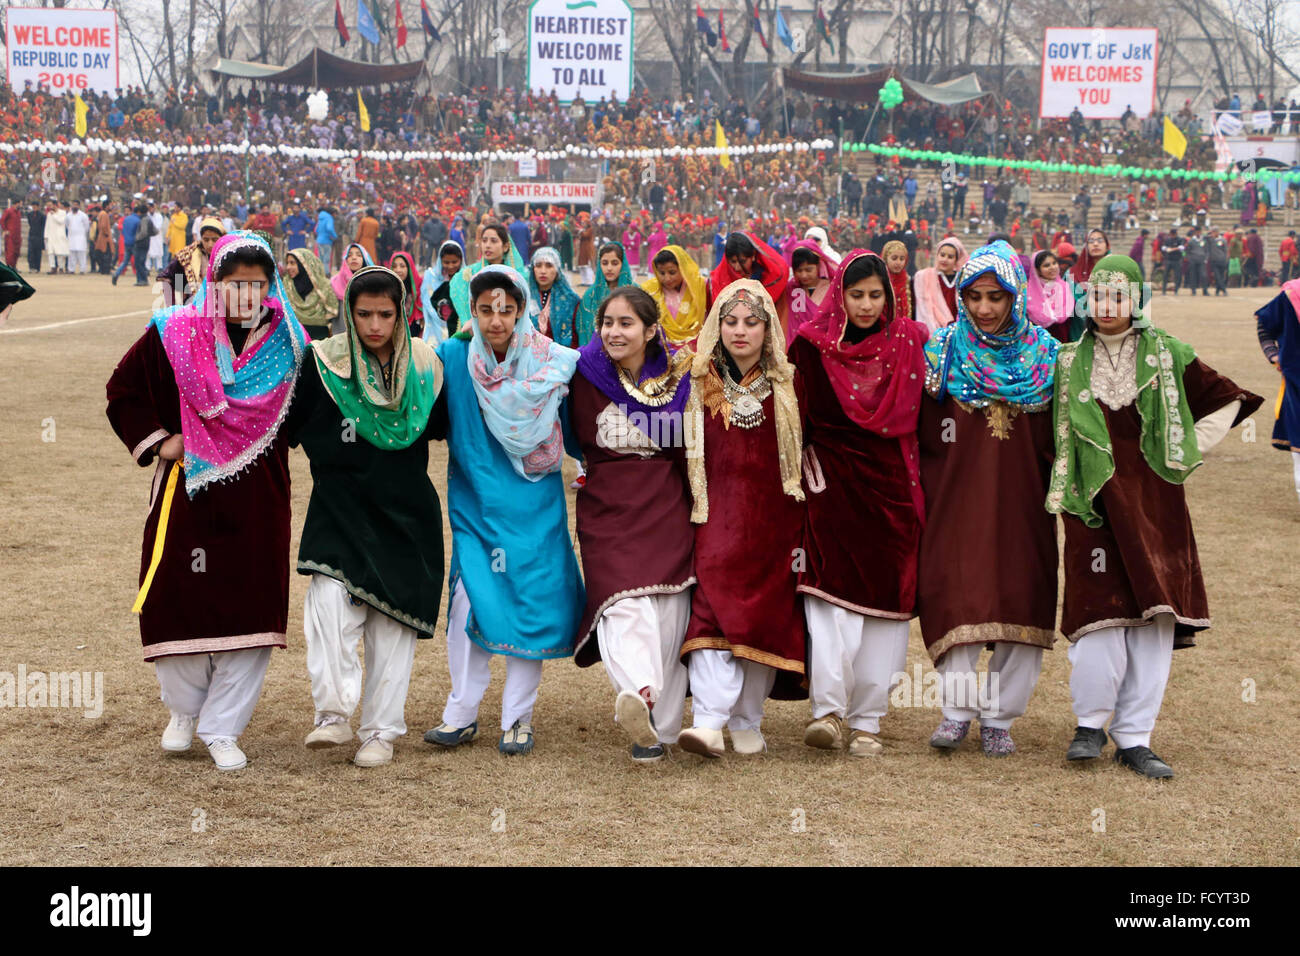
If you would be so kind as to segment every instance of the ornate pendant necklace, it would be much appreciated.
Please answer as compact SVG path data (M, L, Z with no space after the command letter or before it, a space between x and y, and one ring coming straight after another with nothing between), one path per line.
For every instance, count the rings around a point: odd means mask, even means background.
M724 395L731 408L729 423L745 429L751 429L763 423L765 419L763 403L772 392L771 384L763 371L747 386L741 386L734 381L728 368L724 365L721 370Z
M633 380L629 372L615 362L620 382L628 395L643 405L650 407L659 407L669 403L674 397L680 377L671 363L667 371L658 376L646 379L638 386Z

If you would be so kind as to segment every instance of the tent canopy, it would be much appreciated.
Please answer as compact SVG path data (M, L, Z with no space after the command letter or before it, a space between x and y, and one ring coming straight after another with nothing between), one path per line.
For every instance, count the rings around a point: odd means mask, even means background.
M787 87L827 98L863 103L875 103L879 90L891 76L895 75L909 96L944 105L959 104L991 94L982 90L977 75L973 73L935 84L928 84L903 78L892 67L868 73L841 73L807 72L784 67L783 79Z
M256 80L307 88L346 89L390 83L408 83L414 81L425 69L425 61L419 60L396 64L370 64L342 58L315 47L296 64L285 67L252 62L219 58L210 71L213 75Z

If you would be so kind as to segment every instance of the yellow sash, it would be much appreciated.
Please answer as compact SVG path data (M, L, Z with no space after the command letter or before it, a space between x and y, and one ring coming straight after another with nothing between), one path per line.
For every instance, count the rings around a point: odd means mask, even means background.
M140 614L156 571L161 561L167 527L168 518L179 473L183 470L181 463L177 462L170 472L166 484L156 532L154 546L148 570L132 608L133 613Z

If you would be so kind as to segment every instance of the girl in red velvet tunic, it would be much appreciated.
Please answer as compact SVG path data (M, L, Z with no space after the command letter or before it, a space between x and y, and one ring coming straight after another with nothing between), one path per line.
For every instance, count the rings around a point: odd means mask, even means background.
M1082 338L1059 349L1055 379L1056 456L1046 502L1049 511L1063 515L1065 588L1060 629L1069 641L1071 697L1078 726L1066 754L1068 761L1099 758L1109 730L1117 763L1150 778L1171 778L1174 771L1149 748L1171 667L1174 648L1194 646L1193 634L1210 627L1207 597L1182 483L1203 463L1203 455L1263 402L1199 360L1191 347L1151 324L1141 301L1142 280L1137 264L1126 256L1108 255L1093 265L1087 299L1088 319Z
M691 608L690 587L695 583L689 497L681 426L689 389L690 350L670 355L653 297L637 286L623 286L610 293L597 310L594 336L582 347L569 398L570 454L587 462L587 480L576 501L577 532L587 594L586 609L576 637L575 662L584 668L601 659L617 692L616 719L632 740L634 760L650 762L662 758L665 744L678 740L687 686L687 669L679 658Z
M765 698L804 698L805 630L793 565L802 541L805 497L800 484L801 432L792 366L785 359L784 338L773 302L759 282L737 279L716 300L702 328L692 366L691 393L687 408L688 466L694 502L696 587L682 656L688 664L695 726L681 734L682 749L711 758L724 753L723 726L729 727L736 753L757 753L766 748L760 729Z
M790 352L799 373L797 381L805 447L804 480L808 496L799 589L805 595L813 720L804 734L807 745L828 749L841 748L848 723L851 756L880 754L879 719L886 713L891 680L905 665L908 628L916 600L918 547L924 514L916 433L925 375L925 326L897 316L884 260L860 249L844 258L817 319L802 326Z
M1015 750L1009 731L1014 719L1024 713L1039 676L1043 648L1051 647L1056 633L1057 561L1056 520L1042 507L1054 454L1051 407L1056 340L1026 314L1026 276L1010 245L999 241L976 250L959 274L958 320L934 333L927 344L927 391L920 422L921 471L927 504L927 522L921 545L918 607L925 646L941 677L942 720L929 742L938 749L956 749L978 716L982 749L987 756L1006 756ZM976 666L986 644L992 648L985 688L978 688ZM1006 560L1015 555L1016 573L1006 574Z
M287 439L282 430L306 347L305 331L288 309L269 245L251 233L237 232L215 244L201 294L190 305L162 310L120 361L107 384L107 417L138 465L157 464L144 536L137 601L145 660L152 663L171 719L160 740L163 751L187 751L197 733L220 770L241 770L247 761L237 742L256 706L273 647L285 648L289 590L290 480Z

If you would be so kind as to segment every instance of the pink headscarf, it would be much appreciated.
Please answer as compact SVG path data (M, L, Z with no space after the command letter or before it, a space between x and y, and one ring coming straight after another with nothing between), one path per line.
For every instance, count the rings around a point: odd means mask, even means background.
M262 304L269 318L251 331L242 351L235 356L230 339L216 273L226 254L244 247L261 247L271 259L271 248L256 234L240 231L222 237L213 247L204 284L192 304L163 310L153 318L177 383L185 456L184 465L187 494L191 497L209 483L234 477L270 447L288 410L298 372L306 349L307 335L295 316L283 308L284 290L277 273L272 276L271 293Z
M1069 286L1060 276L1051 282L1043 282L1037 271L1037 262L1051 250L1038 250L1032 257L1023 255L1019 257L1026 273L1028 290L1027 301L1027 310L1030 320L1041 326L1050 327L1069 320L1074 303Z
M821 305L813 301L792 275L787 284L788 315L787 319L786 340L787 348L792 344L801 326L815 317ZM795 251L802 248L812 251L819 259L818 275L820 279L830 281L838 270L838 264L833 261L816 241L808 239L795 242L788 251L786 259L792 261ZM822 301L826 301L830 293L829 287Z
M360 251L363 259L363 266L375 265L367 251L360 243L352 242L344 250L342 260L339 270L330 280L332 287L341 302L345 299L347 287L353 275L353 271L347 263L347 255L351 248L355 247Z
M940 285L942 281L936 265L918 271L914 278L914 288L916 299L916 320L923 323L932 332L940 328L953 323L956 319L956 313L950 310ZM957 262L954 283L962 268L969 257L961 241L955 237L951 236L941 240L935 247L935 259L940 248L946 245L954 248L957 253Z
M668 236L664 229L662 222L656 222L654 230L650 235L648 239L648 253L649 261L652 263L655 257L668 243Z

